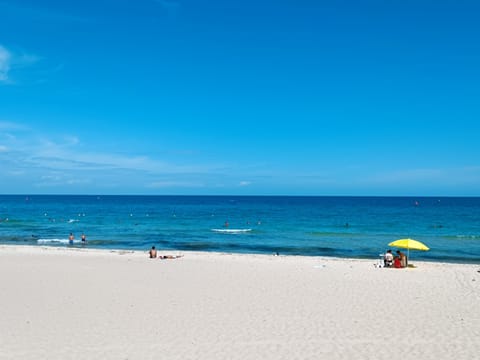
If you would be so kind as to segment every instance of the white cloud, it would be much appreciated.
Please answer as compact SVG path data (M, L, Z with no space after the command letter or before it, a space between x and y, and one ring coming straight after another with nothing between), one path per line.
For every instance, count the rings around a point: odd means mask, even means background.
M52 174L50 175L44 175L39 178L43 181L53 182L57 182L61 180L61 176Z
M7 171L7 173L8 175L16 177L25 175L26 172L22 170L14 170L10 171Z
M31 66L32 65L40 61L41 59L39 56L31 54L22 53L20 54L12 54L12 58L11 63L12 67L18 68Z
M175 154L170 158L161 158L145 153L138 153L133 149L103 150L103 144L93 143L90 137L87 143L84 138L74 133L61 134L49 133L48 135L40 133L34 128L10 121L0 121L0 182L0 187L6 192L31 191L36 188L40 191L52 191L60 193L82 192L95 190L100 191L113 191L119 189L132 192L146 190L165 189L205 189L212 186L211 179L213 173L223 176L222 171L218 172L219 166L214 164L204 165L198 162L187 161L193 157Z
M117 152L104 152L91 144L82 142L82 138L72 134L67 135L46 137L39 134L34 130L13 122L0 121L0 167L4 176L0 178L0 187L7 188L13 188L24 185L33 188L56 188L56 191L70 191L65 189L94 187L99 189L129 187L133 189L148 188L152 189L171 188L203 188L206 184L200 179L192 180L192 176L200 176L209 173L211 169L198 164L193 165L172 163L148 156L139 154L125 154Z
M242 181L238 184L242 187L251 185L251 182L249 181Z
M5 84L12 83L10 72L14 69L22 68L31 66L41 60L41 58L35 55L22 52L13 52L0 44L0 82Z
M0 46L0 82L7 82L8 80L8 74L10 70L11 64L12 55L11 54L6 48L1 45Z

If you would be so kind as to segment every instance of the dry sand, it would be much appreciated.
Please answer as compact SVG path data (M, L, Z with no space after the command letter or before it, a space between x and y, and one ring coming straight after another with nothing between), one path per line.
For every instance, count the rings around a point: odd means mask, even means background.
M376 260L366 260L184 252L184 258L173 260L147 259L147 253L58 248L0 246L0 359L321 359L476 359L480 354L480 265L466 265L416 262L416 269L378 269L373 266Z

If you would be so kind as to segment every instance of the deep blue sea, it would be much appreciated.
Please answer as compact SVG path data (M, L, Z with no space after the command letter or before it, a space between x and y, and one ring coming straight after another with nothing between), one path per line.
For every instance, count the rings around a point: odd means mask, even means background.
M411 259L454 262L480 263L480 198L454 197L303 197L277 196L98 196L0 195L0 243L14 245L63 246L82 247L80 239L82 233L87 234L87 248L148 250L153 244L159 249L273 254L346 257L375 259L396 239L409 237L420 241L431 247L430 251L410 251ZM74 245L68 245L69 232L75 235Z

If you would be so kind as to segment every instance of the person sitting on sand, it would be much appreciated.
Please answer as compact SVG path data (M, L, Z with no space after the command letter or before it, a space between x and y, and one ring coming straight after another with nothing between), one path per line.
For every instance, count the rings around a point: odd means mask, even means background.
M394 259L393 264L394 268L400 268L402 267L400 258L399 256L395 256Z
M400 259L401 265L402 268L407 267L408 264L407 257L404 253L399 250L396 251L397 255Z
M154 245L153 247L152 245L152 247L149 252L150 259L151 258L156 258L157 256L157 252Z
M394 259L393 255L391 250L387 250L386 254L384 256L384 266L387 267L392 267Z

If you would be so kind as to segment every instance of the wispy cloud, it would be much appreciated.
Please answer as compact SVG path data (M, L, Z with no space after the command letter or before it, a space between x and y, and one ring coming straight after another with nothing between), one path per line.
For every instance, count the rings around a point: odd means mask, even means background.
M13 122L5 121L1 121L0 119L0 131L7 131L11 130L18 131L28 130L29 128L26 126L22 124Z
M447 187L470 186L474 185L476 187L480 180L480 166L472 165L474 166L465 166L438 168L428 168L406 169L378 174L364 179L363 182L370 185L375 185L381 187L400 187L429 188L442 186Z
M21 53L15 53L12 59L12 67L18 68L27 67L37 63L42 59L41 57L33 54Z
M378 174L373 180L382 183L405 183L412 182L425 181L437 179L444 177L446 175L444 169L426 168L422 168L420 169L407 169L399 170L387 173Z
M73 135L69 135L62 138L52 140L44 138L40 139L37 143L31 145L30 149L29 163L33 166L48 168L54 170L96 170L101 169L105 170L120 169L136 171L157 171L166 167L164 163L153 160L145 156L129 156L120 154L86 151L79 138Z
M195 188L204 187L203 174L210 174L211 168L197 164L179 164L135 153L127 154L113 152L101 151L101 147L90 143L84 144L80 136L72 135L57 136L52 134L48 137L37 133L33 130L16 123L3 121L0 125L0 167L2 171L0 178L0 188L13 187L17 182L28 183L30 187L52 188L70 188L75 189L80 187L93 188L131 187L136 189L147 188Z
M0 44L0 83L6 84L10 84L14 83L10 75L11 71L15 69L19 69L32 66L42 59L40 57L35 55L17 51L15 52L11 50Z
M4 46L0 45L0 82L7 82L8 80L8 74L10 70L11 62L12 55L11 54Z
M69 23L76 22L89 22L91 18L69 13L60 9L60 7L54 7L43 4L39 1L28 5L13 1L5 2L0 0L0 11L13 17L20 17L29 20L41 21L50 23L55 22Z
M92 179L76 178L67 178L64 174L58 173L57 174L53 173L53 174L41 176L39 180L34 184L38 187L49 187L49 188L53 187L66 185L70 186L75 185L87 185L92 183Z

